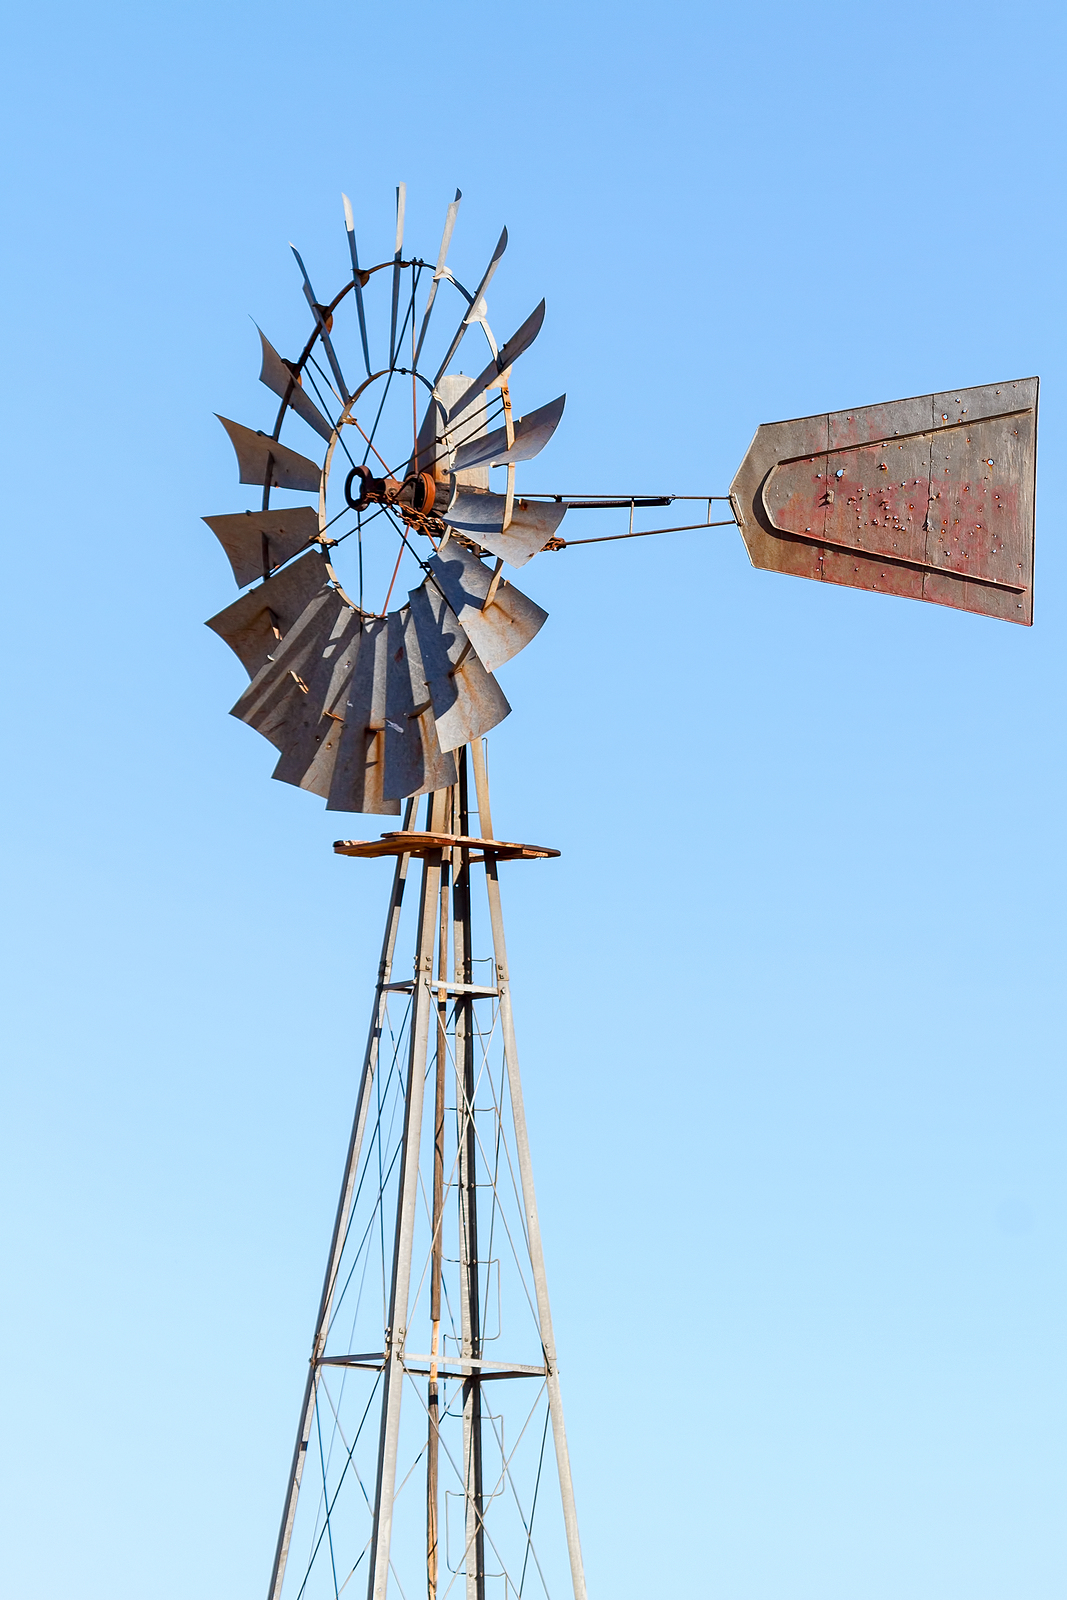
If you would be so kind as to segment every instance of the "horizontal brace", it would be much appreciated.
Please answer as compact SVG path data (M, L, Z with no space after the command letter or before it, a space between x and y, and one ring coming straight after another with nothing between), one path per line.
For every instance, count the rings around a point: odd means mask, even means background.
M547 1377L546 1369L521 1366L516 1366L505 1369L482 1371L477 1374L482 1382L505 1379L537 1377ZM467 1371L443 1370L439 1361L436 1376L429 1366L412 1366L404 1362L404 1371L410 1376L436 1377L438 1381L450 1380L455 1381L475 1375L468 1366Z
M458 982L444 982L430 978L423 979L424 986L434 992L444 991L448 994L467 994L479 997L498 997L500 992L498 988ZM414 980L405 980L382 985L382 991L411 993L414 987Z
M487 1376L492 1372L532 1376L547 1376L547 1369L542 1365L531 1365L496 1362L483 1358L461 1357L448 1357L439 1355L436 1359L438 1371L445 1367L458 1368L461 1375L469 1375L473 1370L484 1371ZM429 1355L413 1354L402 1359L406 1370L415 1370L410 1367L410 1362L431 1363L434 1359ZM456 1372L448 1372L443 1376L455 1376Z

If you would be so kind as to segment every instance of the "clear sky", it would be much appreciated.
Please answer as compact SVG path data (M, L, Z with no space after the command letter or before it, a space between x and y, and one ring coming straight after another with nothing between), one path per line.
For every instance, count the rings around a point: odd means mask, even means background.
M523 575L552 620L501 678L515 712L490 740L497 832L561 847L560 862L509 868L505 883L517 1013L590 1589L601 1600L667 1595L744 1600L1063 1600L1067 1455L1063 740L1067 572L1056 502L1065 467L1063 12L1052 4L560 4L62 4L7 11L2 279L7 537L4 1025L1 1591L22 1600L253 1600L264 1595L377 956L388 867L334 858L329 842L378 824L326 815L318 799L269 781L270 749L226 714L243 681L238 663L201 623L234 595L226 561L199 517L246 504L215 410L270 428L251 315L291 354L307 320L289 239L328 282L347 272L340 192L352 195L368 255L390 254L394 184L408 182L410 235L430 254L457 183L465 192L452 261L474 278L504 221L512 237L491 305L501 332L547 295L545 331L521 366L520 412L568 390L566 418L528 487L724 494L758 422L999 379L1042 376L1035 628L754 572L733 529L543 555Z

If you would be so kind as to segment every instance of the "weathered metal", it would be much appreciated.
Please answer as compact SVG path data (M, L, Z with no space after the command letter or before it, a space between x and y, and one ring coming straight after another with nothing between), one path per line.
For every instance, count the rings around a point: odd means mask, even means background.
M506 428L497 429L480 439L473 439L459 446L453 460L453 470L457 472L484 464L496 466L533 459L547 444L561 420L566 401L565 395L514 421L513 436L509 444Z
M568 508L564 502L515 499L506 529L504 523L507 507L507 497L482 489L460 486L448 508L441 513L442 519L452 528L517 568L523 566L553 538Z
M238 587L243 587L268 575L319 538L319 518L316 508L304 506L255 512L248 511L202 518L214 532L229 559Z
M406 831L385 833L376 841L340 840L333 844L334 852L340 855L364 858L399 855L422 856L434 850L462 847L472 851L472 861L488 855L497 860L558 858L562 852L553 848L498 840L488 837L450 833ZM497 989L477 986L481 994L498 994ZM449 993L457 986L450 983Z
M461 318L458 328L434 377L432 385L436 388L447 371L468 328L481 313L480 309L484 295L495 273L508 244L508 234L505 226L502 230L487 267L473 295L468 295L461 290L468 303L468 309Z
M349 687L362 647L365 619L331 590L334 602L331 629L305 670L306 692L295 701L292 714L286 724L280 758L271 776L299 787L328 798L338 751Z
M469 639L436 583L429 580L408 595L423 667L435 717L438 742L443 751L455 750L484 734L510 714L510 707L499 685L481 663Z
M385 770L382 794L392 799L450 787L456 780L456 755L441 750L437 736L435 718L411 609L409 604L388 617L384 734Z
M316 463L261 431L250 429L220 415L218 419L227 431L237 456L241 483L263 487L315 492L320 489L321 469Z
M319 591L272 650L270 655L231 710L231 714L249 725L283 752L291 738L293 721L308 694L308 679L312 677L334 629L339 613L347 610L334 590L328 587Z
M327 800L327 810L361 811L376 814L400 814L399 798L388 798L384 793L385 765L384 749L387 654L387 618L364 618L359 649L343 707L338 707L344 719L333 767Z
M329 444L334 431L333 425L304 391L298 371L283 361L257 324L262 346L262 358L260 381L277 395Z
M448 420L452 421L460 412L468 408L475 398L508 371L514 362L536 339L544 320L546 303L543 299L510 339L504 345L467 389L449 409Z
M754 566L914 598L1029 625L1033 615L1033 560L1038 380L1034 377L760 426L731 487L731 501Z
M222 637L242 662L251 678L259 671L276 645L312 600L331 581L328 565L318 550L312 550L239 598L205 624Z
M491 602L487 602L494 576L481 560L454 540L449 540L429 562L431 573L487 672L492 673L522 650L547 621L548 613L509 583L496 583Z

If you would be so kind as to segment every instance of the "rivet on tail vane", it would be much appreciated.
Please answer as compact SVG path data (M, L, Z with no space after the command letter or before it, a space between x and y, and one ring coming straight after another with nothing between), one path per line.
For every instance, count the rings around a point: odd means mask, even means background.
M314 462L269 436L216 414L229 435L237 456L241 483L265 487L318 492L321 480L321 468Z
M754 566L912 598L1026 624L1033 620L1033 564L1038 380L1032 377L760 426L731 487L731 501Z
M287 403L289 407L306 422L329 444L334 433L333 425L305 392L298 376L281 358L258 326L262 347L262 360L260 381Z
M238 587L243 587L267 575L319 538L319 520L317 510L311 507L296 507L258 512L245 512L203 517L221 544L230 562Z

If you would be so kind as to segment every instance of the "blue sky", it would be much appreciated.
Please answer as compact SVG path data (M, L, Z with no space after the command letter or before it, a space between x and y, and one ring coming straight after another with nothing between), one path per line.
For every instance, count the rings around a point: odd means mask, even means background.
M252 317L294 345L305 320L289 239L337 285L346 273L340 192L352 195L369 255L389 255L394 184L408 182L410 235L430 254L456 184L465 191L452 261L473 278L505 221L512 240L493 292L493 323L505 332L546 294L546 328L521 366L520 412L567 389L565 422L534 470L547 488L724 494L758 422L1038 372L1042 379L1034 629L754 572L733 529L540 556L522 582L552 620L501 679L515 712L490 741L497 832L559 846L560 862L511 868L505 886L524 1070L591 1595L629 1600L655 1592L729 1600L1058 1600L1067 1585L1065 1320L1063 686L1067 574L1055 505L1064 466L1062 9L1046 5L609 5L334 7L305 3L76 7L48 2L7 14L4 306L8 639L3 1197L5 1517L0 1586L23 1599L263 1595L380 939L387 868L333 858L338 822L312 797L269 781L269 749L227 715L241 670L202 622L233 595L227 564L199 517L245 504L214 410L269 428Z

